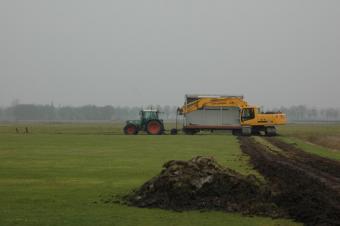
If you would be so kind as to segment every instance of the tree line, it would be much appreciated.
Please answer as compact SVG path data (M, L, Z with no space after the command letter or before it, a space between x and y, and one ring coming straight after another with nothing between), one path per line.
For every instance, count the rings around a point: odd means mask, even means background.
M320 108L309 107L302 105L297 105L299 106L283 107L275 109L273 110L275 111L279 111L285 113L288 117L289 121L293 122L296 121L336 121L340 120L340 108L324 108L318 109Z
M70 121L94 121L98 120L113 121L122 121L130 119L135 119L139 117L139 113L142 107L137 107L105 106L101 106L89 105L77 107L71 106L64 106L56 107L52 105L19 104L4 108L0 108L0 121ZM148 106L147 108L159 109L162 113L161 117L167 120L175 119L177 107L171 106L165 105L167 106Z
M87 105L78 107L70 106L62 106L56 107L52 105L18 104L8 107L0 108L0 121L94 121L98 120L113 121L124 121L130 119L134 119L138 118L139 112L142 108L140 107L104 106ZM290 122L299 121L336 121L340 120L340 109L336 108L326 108L320 109L307 107L303 105L298 106L284 107L273 109L273 111L278 111L286 113ZM162 112L161 117L166 120L174 120L176 117L177 106L171 106L167 105L163 106L148 106L147 108L151 107L159 110Z

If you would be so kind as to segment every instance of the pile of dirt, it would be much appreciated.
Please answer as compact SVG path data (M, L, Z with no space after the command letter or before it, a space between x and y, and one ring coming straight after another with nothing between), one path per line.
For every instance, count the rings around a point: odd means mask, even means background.
M188 161L181 161L173 160L164 164L164 168L159 175L147 182L140 188L124 198L127 204L140 207L153 207L176 210L191 210L195 209L206 210L222 210L230 212L239 212L250 215L256 215L276 217L281 217L285 215L272 201L272 195L270 189L260 181L253 175L244 176L230 169L221 166L211 157L202 157L198 156Z

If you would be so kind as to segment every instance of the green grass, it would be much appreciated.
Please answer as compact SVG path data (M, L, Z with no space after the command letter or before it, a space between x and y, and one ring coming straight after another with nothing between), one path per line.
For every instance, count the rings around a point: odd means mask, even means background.
M11 124L0 124L0 134L16 134L16 127L22 135L25 131L26 126L30 133L37 134L63 134L90 135L101 134L99 135L110 134L122 134L122 129L124 125L123 123L21 123Z
M319 135L323 136L334 135L340 135L340 123L328 123L320 124L322 123L317 123L311 124L313 123L306 124L300 123L298 124L289 124L284 126L280 126L279 129L279 133L284 135L287 136L298 136L296 135L302 136Z
M176 226L222 225L298 225L289 220L274 220L269 218L255 217L246 217L241 215L214 211L210 212L204 212L190 211L181 213L156 209L143 209L110 203L106 204L100 201L114 195L126 194L160 172L163 163L172 159L189 159L194 156L199 155L213 156L222 164L245 174L254 173L249 165L247 156L242 155L237 141L233 136L225 135L181 136L139 136L105 135L115 131L121 131L120 127L113 128L109 125L97 124L29 124L32 134L15 134L15 128L26 126L19 124L0 126L0 225L113 225L132 226L172 225Z
M313 154L321 156L327 158L338 160L340 160L340 151L335 150L315 144L307 142L301 139L294 137L280 137L282 140L290 144L293 144L305 151Z
M324 124L314 123L316 124L290 124L279 128L280 138L286 142L296 144L300 148L308 152L319 155L324 157L333 159L340 160L340 123Z

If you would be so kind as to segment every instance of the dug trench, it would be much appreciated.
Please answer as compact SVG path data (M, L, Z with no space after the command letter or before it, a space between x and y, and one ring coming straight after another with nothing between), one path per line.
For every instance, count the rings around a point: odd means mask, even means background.
M281 152L269 148L257 142L252 138L246 137L239 137L242 151L250 156L253 165L265 178L272 188L273 194L273 202L282 209L286 210L290 216L298 221L305 223L305 225L340 225L340 187L339 176L340 168L338 162L330 160L304 152L291 145L285 143L275 138L266 139L271 143L282 150Z
M334 179L338 179L337 182L340 183L340 162L338 161L326 158L312 154L306 152L292 144L287 143L279 139L272 137L268 137L265 139L273 145L284 151L284 153L290 157L290 159L294 160L300 164L302 164L309 167L318 173L324 173L326 177L334 177Z

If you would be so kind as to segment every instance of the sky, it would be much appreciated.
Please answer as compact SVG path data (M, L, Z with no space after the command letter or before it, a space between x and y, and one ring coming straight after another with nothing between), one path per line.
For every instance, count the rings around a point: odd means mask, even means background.
M340 107L340 0L334 0L186 0L39 0L0 0L0 106L9 106L15 99L22 103L65 105L79 106L88 104L103 105L138 106L153 104L181 106L185 94L219 94L244 95L249 103L264 106L269 108L302 104L312 107Z

